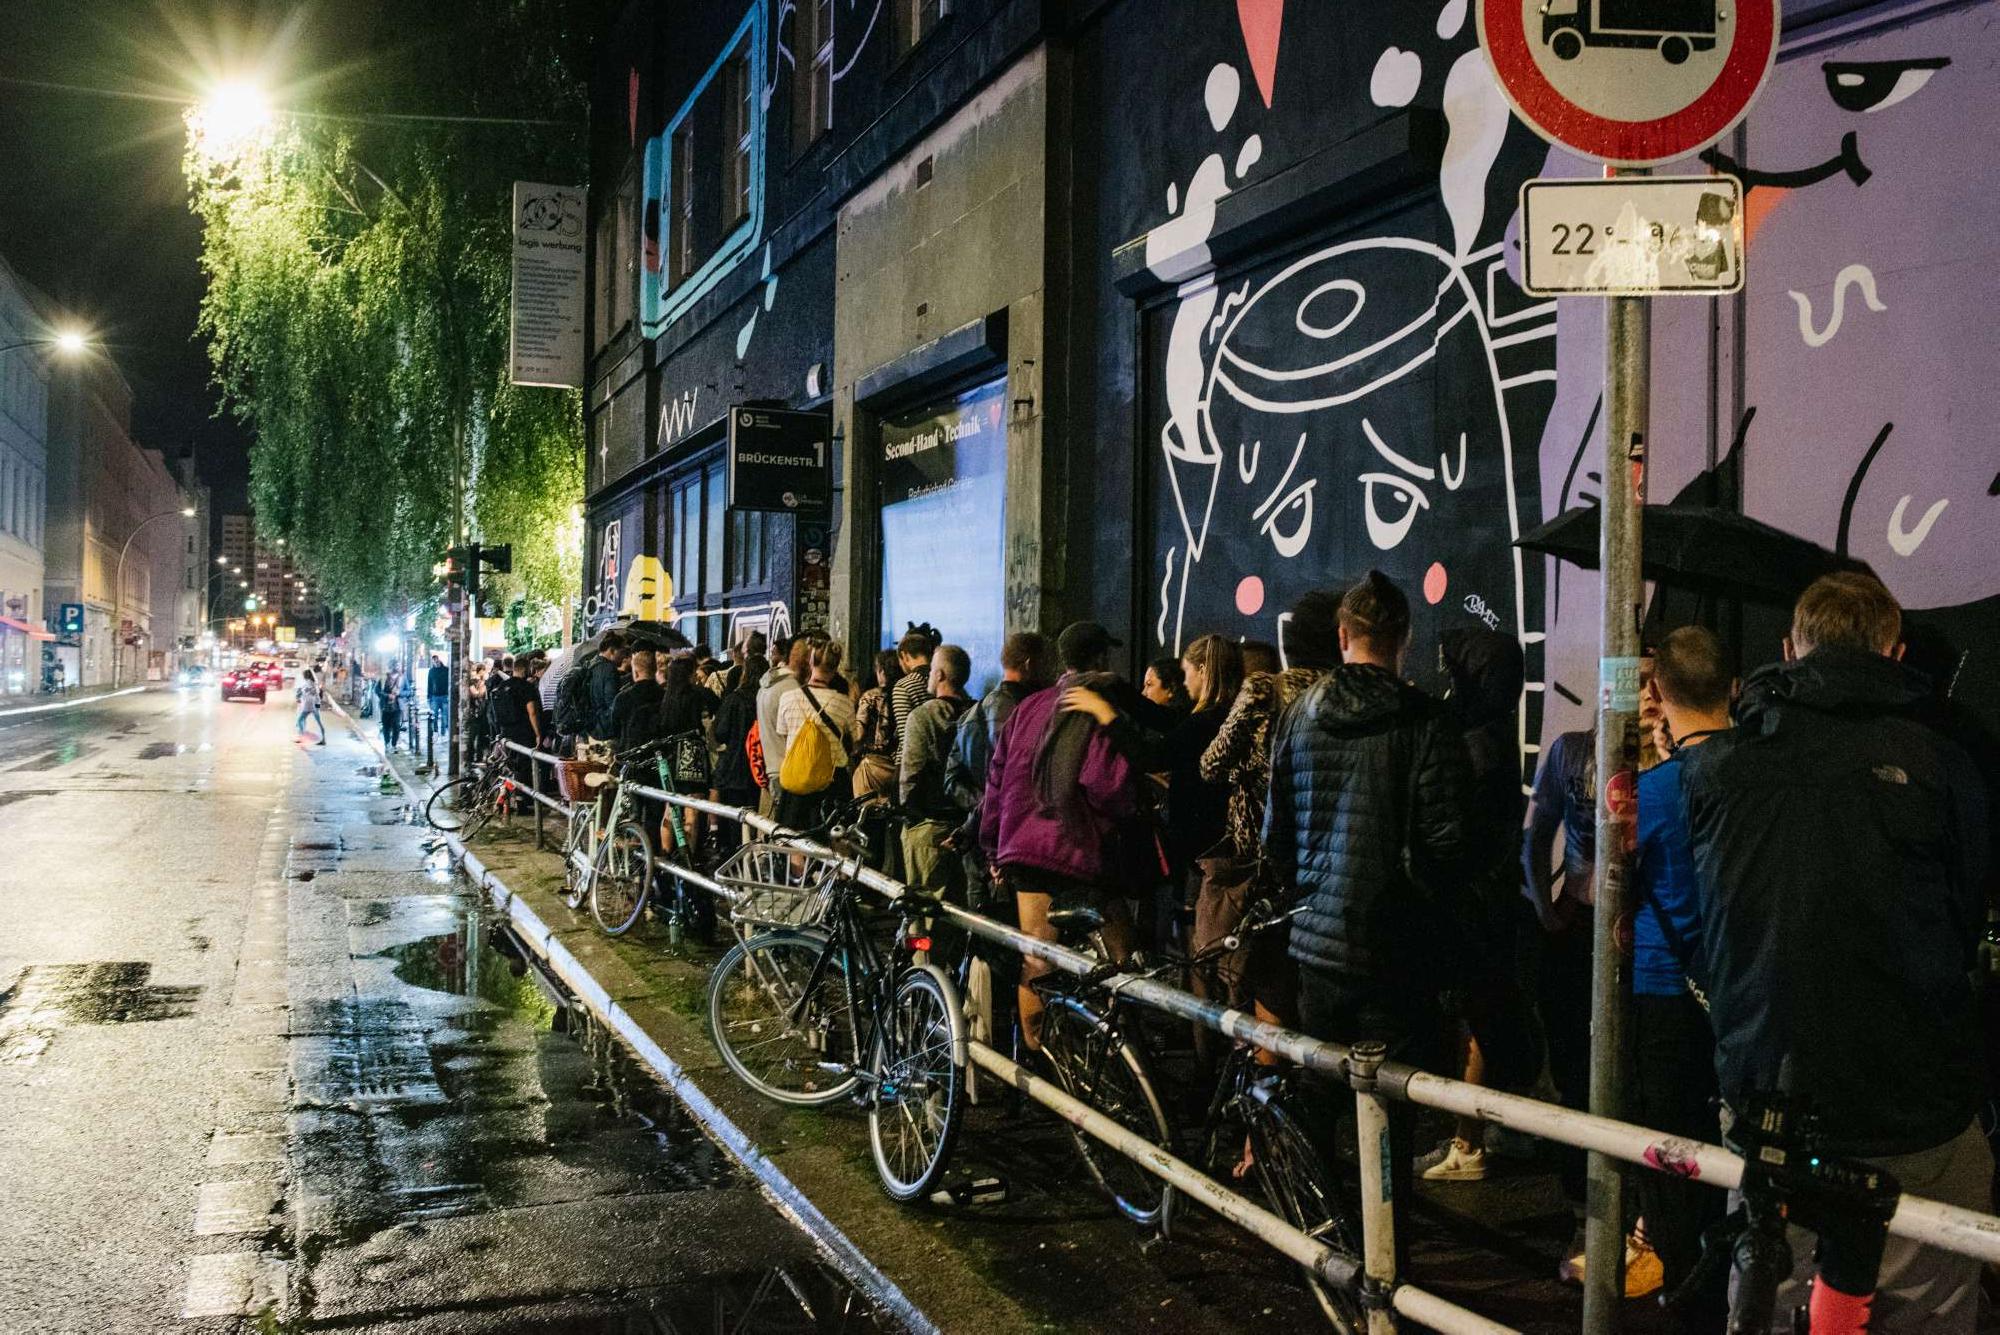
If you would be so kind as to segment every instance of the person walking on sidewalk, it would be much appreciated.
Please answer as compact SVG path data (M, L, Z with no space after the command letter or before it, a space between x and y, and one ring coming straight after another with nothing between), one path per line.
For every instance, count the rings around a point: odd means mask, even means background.
M322 691L313 669L307 668L301 674L296 692L297 712L295 723L296 740L304 741L306 723L309 716L317 728L319 736L316 744L322 746L327 745L327 735L321 711L323 700Z
M439 655L433 654L427 673L426 686L427 705L437 730L444 731L448 729L450 698L450 671Z

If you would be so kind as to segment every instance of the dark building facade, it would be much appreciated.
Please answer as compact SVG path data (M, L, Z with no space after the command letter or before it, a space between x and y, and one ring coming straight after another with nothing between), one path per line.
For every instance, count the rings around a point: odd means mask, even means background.
M1603 310L1595 300L1534 300L1518 286L1517 203L1524 180L1597 170L1543 144L1511 115L1479 53L1468 0L1376 5L1190 0L767 0L714 0L673 11L636 3L603 44L595 103L599 336L590 392L592 560L617 585L640 554L659 558L685 611L746 624L760 604L868 649L922 619L985 656L1002 633L1092 614L1125 636L1134 665L1210 631L1283 645L1292 601L1378 567L1404 583L1419 613L1410 673L1435 686L1438 633L1479 623L1520 639L1530 662L1521 740L1527 762L1556 729L1580 725L1596 687L1597 578L1513 546L1520 534L1603 493ZM1771 83L1750 118L1708 157L1667 171L1734 170L1747 185L1748 283L1740 296L1654 302L1652 431L1638 464L1651 500L1717 503L1869 562L1904 602L1926 661L1977 714L1999 712L2000 530L2000 401L1987 321L2000 293L1978 226L2000 153L1993 0L1798 0ZM716 474L727 407L760 402L828 412L836 497L828 520L726 513ZM1668 595L1653 602L1662 623L1702 616L1732 631L1748 665L1774 656L1781 616Z

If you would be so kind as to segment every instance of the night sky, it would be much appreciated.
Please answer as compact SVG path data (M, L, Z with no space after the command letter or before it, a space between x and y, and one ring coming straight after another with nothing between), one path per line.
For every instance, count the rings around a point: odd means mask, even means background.
M200 227L190 212L180 166L184 137L181 112L215 76L275 48L297 53L305 42L298 5L263 5L241 0L0 0L0 251L21 274L96 329L133 387L135 437L172 458L193 447L220 514L245 508L248 436L235 422L217 418L205 348L193 335L204 281L197 264Z

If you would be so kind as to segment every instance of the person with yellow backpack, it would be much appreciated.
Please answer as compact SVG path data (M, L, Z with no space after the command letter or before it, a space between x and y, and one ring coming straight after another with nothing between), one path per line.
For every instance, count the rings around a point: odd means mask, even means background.
M786 693L780 701L776 720L783 758L779 772L776 820L792 829L808 829L821 823L829 802L842 800L849 794L849 749L853 742L856 706L846 691L834 685L843 653L841 644L822 635L810 635L806 671L799 689Z

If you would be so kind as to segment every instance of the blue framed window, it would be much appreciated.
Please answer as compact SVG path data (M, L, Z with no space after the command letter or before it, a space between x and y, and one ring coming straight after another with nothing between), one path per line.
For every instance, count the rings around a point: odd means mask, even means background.
M644 155L645 213L655 219L664 245L659 269L642 266L639 285L641 332L655 338L757 248L763 233L767 109L759 72L767 66L767 21L764 0L754 0L727 43L658 136L648 142ZM724 99L720 117L704 122L724 126L723 142L712 147L720 157L719 198L706 204L697 197L700 156L711 149L697 137L695 110L709 98ZM724 235L706 254L700 246L703 216L721 217Z

